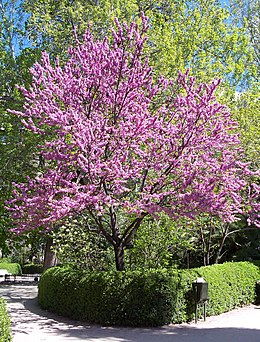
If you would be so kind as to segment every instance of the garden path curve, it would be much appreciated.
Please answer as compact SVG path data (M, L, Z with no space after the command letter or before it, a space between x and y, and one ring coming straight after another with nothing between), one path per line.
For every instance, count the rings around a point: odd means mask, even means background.
M23 284L8 285L0 284L0 295L6 299L8 311L11 318L13 335L14 337L13 342L61 342L72 341L103 342L200 342L246 342L244 341L256 342L260 342L260 306L256 306L252 305L213 317L208 317L206 322L200 321L197 323L165 326L160 328L138 328L104 327L70 320L47 312L39 308L37 304L37 285Z

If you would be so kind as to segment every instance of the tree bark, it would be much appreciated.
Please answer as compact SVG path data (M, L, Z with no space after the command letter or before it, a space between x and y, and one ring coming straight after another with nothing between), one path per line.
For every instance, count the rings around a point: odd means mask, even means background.
M53 240L51 237L47 237L47 238L44 255L44 262L43 269L44 271L51 267L56 266L57 264L57 259L56 255L51 249L51 248L53 244Z
M229 229L229 225L227 222L224 227L224 229L221 240L219 247L215 256L215 259L214 264L218 264L221 258L221 253L226 239L228 235Z
M121 244L117 245L119 244L114 245L114 251L115 255L116 267L117 271L121 271L125 270L124 253L124 247L121 242Z

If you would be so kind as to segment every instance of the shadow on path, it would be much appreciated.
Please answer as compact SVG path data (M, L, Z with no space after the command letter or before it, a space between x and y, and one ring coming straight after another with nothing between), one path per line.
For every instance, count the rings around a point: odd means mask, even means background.
M158 328L138 328L116 327L106 327L75 321L58 316L41 309L37 303L37 286L33 285L0 285L0 296L6 297L9 314L11 318L14 337L13 342L39 342L43 341L54 342L68 341L109 342L194 342L208 341L211 342L246 342L244 341L256 342L260 342L260 312L259 307L254 306L249 309L241 309L233 313L228 313L212 318L208 318L206 322L199 322L197 325L193 324L171 325ZM239 319L243 320L248 319L248 323L239 325ZM252 319L259 323L252 324ZM248 317L249 313L253 318Z

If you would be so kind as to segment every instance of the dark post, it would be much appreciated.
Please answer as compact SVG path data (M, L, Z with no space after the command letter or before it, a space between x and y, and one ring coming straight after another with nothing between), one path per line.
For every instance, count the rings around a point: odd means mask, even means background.
M187 267L189 270L190 266L190 255L191 251L189 250L187 250L186 259L187 257Z
M208 299L208 283L202 278L198 278L197 280L192 283L193 290L194 294L195 304L195 323L197 323L198 317L198 306L199 304L203 304L204 310L204 321L206 321L206 302Z

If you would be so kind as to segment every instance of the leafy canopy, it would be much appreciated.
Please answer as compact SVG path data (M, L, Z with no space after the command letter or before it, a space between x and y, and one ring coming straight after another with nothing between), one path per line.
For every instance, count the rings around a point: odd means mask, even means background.
M232 22L231 13L223 7L221 1L203 0L184 1L180 0L106 0L92 1L80 0L74 1L62 0L58 1L48 0L25 0L24 8L29 14L27 25L28 35L34 44L49 52L52 59L58 54L63 60L67 58L67 47L75 43L74 31L77 27L78 36L82 36L87 28L89 21L92 26L92 34L96 37L110 36L110 28L116 16L121 21L126 20L129 24L134 18L137 22L142 11L149 17L150 26L149 31L149 44L145 47L157 75L163 74L172 77L177 75L178 70L185 72L186 68L191 68L192 74L196 76L199 81L209 82L214 78L223 78L226 84L236 87L240 86L244 87L247 82L247 78L255 71L253 60L253 49L249 47L250 42L245 28L241 25L237 25Z

